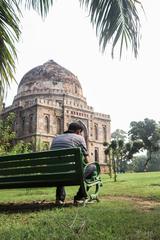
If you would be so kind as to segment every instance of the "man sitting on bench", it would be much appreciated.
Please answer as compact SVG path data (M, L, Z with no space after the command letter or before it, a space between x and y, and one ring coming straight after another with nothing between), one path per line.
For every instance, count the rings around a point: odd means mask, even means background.
M78 147L80 147L83 154L85 163L89 163L87 147L86 148L86 143L84 138L81 134L83 130L83 126L80 123L74 122L70 124L67 131L60 135L56 136L53 140L51 145L51 149L56 149L54 150L60 149ZM56 203L57 205L61 205L65 203L64 202L66 194L64 186L57 186L56 193ZM86 170L84 174L84 178L89 178L96 169L96 167L94 164L90 164L86 169ZM74 202L78 202L78 201L82 200L88 196L85 196L84 194L81 185L75 197L74 198Z

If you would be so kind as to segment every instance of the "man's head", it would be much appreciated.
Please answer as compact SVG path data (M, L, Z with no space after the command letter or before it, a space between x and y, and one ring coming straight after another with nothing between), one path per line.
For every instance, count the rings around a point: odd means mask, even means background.
M83 127L80 123L74 122L73 122L69 124L68 131L66 132L70 133L74 133L79 134L83 131Z

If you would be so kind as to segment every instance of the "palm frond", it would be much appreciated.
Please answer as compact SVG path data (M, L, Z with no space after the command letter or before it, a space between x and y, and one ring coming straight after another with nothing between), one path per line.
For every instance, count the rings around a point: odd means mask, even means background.
M18 42L20 34L19 21L20 23L19 17L21 13L19 6L20 3L24 3L25 7L30 9L31 7L39 13L44 18L47 14L49 10L53 3L53 0L1 0L0 3L0 95L3 99L4 94L6 91L8 87L15 78L14 76L15 72L15 60L17 59L17 55L15 46L16 42Z
M15 45L15 42L17 42L20 36L19 23L18 13L20 13L20 10L15 0L10 1L5 0L1 0L0 3L0 96L3 97L3 96L6 91L8 86L10 86L11 81L15 80L14 76L15 70L15 61L17 57Z
M135 57L137 57L139 45L140 35L140 21L137 10L136 5L142 6L140 2L136 0L79 0L81 5L81 6L85 6L89 13L92 24L96 27L96 33L99 38L99 42L102 52L104 52L108 43L112 41L112 58L114 55L114 50L116 45L120 40L120 57L121 57L124 44L127 50L130 42Z
M29 9L33 8L36 11L43 17L41 18L45 18L48 13L50 8L53 4L54 0L20 0L18 1L22 3L23 4L24 2L25 7Z

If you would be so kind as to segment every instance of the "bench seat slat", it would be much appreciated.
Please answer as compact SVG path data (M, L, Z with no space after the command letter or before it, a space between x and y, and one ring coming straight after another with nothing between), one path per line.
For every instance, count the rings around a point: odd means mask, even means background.
M24 154L10 155L0 157L0 162L6 161L15 160L15 157L17 160L24 159L29 159L42 158L48 156L46 157L50 157L55 156L53 157L59 156L61 157L74 154L79 154L80 149L78 148L69 148L67 149L53 150L41 152L28 153Z
M71 171L64 174L63 172L55 174L51 173L50 174L36 175L18 176L12 177L8 177L1 179L0 180L0 187L1 189L4 188L3 186L8 186L7 188L13 188L13 184L15 189L15 187L24 187L24 188L28 186L32 187L39 186L48 186L48 184L51 186L56 186L60 184L65 186L74 185L80 185L82 181L82 179L80 175L73 171Z
M59 180L53 181L46 180L42 181L34 181L33 183L33 181L11 182L8 183L8 182L0 184L0 189L8 189L25 188L35 188L40 187L38 188L45 187L57 187L55 186L62 184L60 185L67 186L78 186L80 185L80 181L76 179L69 180L67 179L63 179L65 180L57 181Z
M62 164L71 163L75 162L75 155L71 155L73 156L66 156L62 158L63 157L53 157L53 156L48 158L48 157L43 158L29 159L15 160L17 159L10 161L6 160L5 162L0 160L0 169L14 167L29 166L33 166L46 164L47 165L52 164L50 165L57 164Z
M77 165L68 163L70 164L65 163L65 164L54 165L45 166L47 165L36 166L20 167L14 168L0 169L0 178L4 176L13 175L11 176L17 175L30 174L34 174L34 173L38 174L49 173L53 173L65 172L63 173L70 171L76 171L76 166ZM78 169L77 170L78 172Z

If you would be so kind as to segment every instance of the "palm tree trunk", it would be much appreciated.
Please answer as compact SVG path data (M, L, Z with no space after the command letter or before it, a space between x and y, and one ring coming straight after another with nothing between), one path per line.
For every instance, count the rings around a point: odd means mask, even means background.
M114 178L114 182L118 181L117 180L117 175L116 162L116 161L114 154L112 159L113 165L113 170Z

